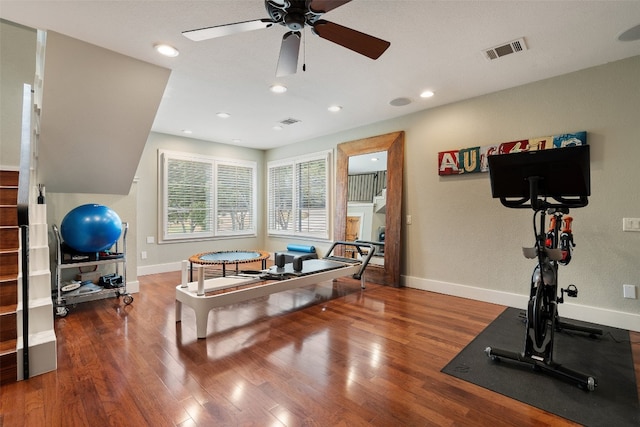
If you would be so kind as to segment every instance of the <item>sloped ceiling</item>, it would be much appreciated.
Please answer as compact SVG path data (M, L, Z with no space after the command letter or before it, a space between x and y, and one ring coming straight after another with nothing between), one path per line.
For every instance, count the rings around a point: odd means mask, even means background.
M47 185L47 191L65 193L128 194L140 159L170 75L169 69L138 60L55 32L47 32L44 82L38 154L39 180Z

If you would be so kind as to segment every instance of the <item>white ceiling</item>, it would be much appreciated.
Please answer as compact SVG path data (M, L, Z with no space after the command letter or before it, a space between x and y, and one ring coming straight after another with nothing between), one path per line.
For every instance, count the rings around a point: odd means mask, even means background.
M185 136L181 130L191 129L193 138L264 149L285 145L528 83L640 54L640 41L617 41L620 33L640 23L640 1L465 1L355 0L323 15L325 19L389 41L392 45L377 61L372 60L306 32L304 52L306 71L276 79L275 72L282 35L288 30L279 25L269 28L195 43L180 34L185 30L268 17L262 0L171 1L157 0L135 1L0 1L0 17L31 27L55 31L129 56L172 69L172 73L153 126L154 131ZM490 61L482 53L487 49L523 37L529 50ZM177 58L161 58L152 48L158 42L170 43L180 50ZM275 83L285 84L289 90L283 95L272 94L268 87ZM274 124L289 118L301 120L279 131L272 130ZM413 102L399 108L388 103L399 97L409 97ZM425 88L435 91L434 98L422 99L418 96ZM333 104L342 105L343 111L331 114L326 108ZM216 118L216 112L229 112L229 119Z
M387 169L387 151L380 152L372 153L354 156L349 156L348 167L349 174L361 174L374 172Z

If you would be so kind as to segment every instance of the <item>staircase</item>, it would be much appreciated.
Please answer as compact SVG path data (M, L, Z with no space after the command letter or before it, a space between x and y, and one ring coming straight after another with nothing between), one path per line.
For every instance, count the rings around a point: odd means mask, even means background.
M29 241L28 304L24 304L22 296L22 280L21 255L23 248L21 243L17 214L18 172L10 171L0 171L0 364L0 385L25 379L23 336L23 312L28 309L28 376L37 375L57 369L56 338L54 328L53 304L51 296L51 275L49 264L48 234L46 220L46 205L30 203L29 212Z
M4 384L17 381L18 376L17 345L18 332L17 327L19 258L19 232L17 215L18 171L0 171L0 384Z
M29 376L34 376L57 369L57 344L54 327L54 307L51 292L51 286L50 255L48 241L48 227L46 221L46 204L35 204L36 195L33 190L29 210L29 259L28 328ZM21 336L23 332L22 318L23 303L21 285L18 290L18 380L25 379L22 362L23 354L23 342ZM19 283L24 272L20 270Z
M31 85L25 84L23 89L22 118L19 170L0 170L0 384L6 384L57 369L57 354L53 306L51 295L51 274L49 266L48 228L46 222L46 205L38 197L36 186L29 183L37 182L37 147L39 140L43 82L45 33L38 30L35 82L33 89Z

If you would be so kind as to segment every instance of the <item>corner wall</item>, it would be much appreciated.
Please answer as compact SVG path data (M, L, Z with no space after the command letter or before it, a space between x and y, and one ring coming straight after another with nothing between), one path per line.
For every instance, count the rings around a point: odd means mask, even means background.
M158 150L162 149L220 157L253 161L257 162L257 173L259 186L264 180L265 173L264 164L264 151L253 149L152 132L149 136L137 169L136 176L139 177L137 208L139 218L137 236L138 250L130 255L136 257L140 275L180 270L182 261L195 254L210 251L250 249L263 249L263 237L260 231L266 226L260 209L266 202L263 190L258 188L257 197L258 212L257 225L258 235L254 237L216 239L193 242L177 242L158 244L159 228L158 222L160 217L158 197L158 182L159 178L158 163ZM153 237L154 243L147 243L147 237ZM146 252L147 258L141 259L141 251Z
M311 147L335 146L339 143L398 130L406 131L403 215L412 215L412 225L403 225L403 264L401 270L407 286L520 307L526 307L533 264L521 255L521 246L533 246L532 211L506 208L491 197L488 174L439 177L437 170L437 152L542 136L586 130L591 148L591 171L592 191L589 206L572 211L576 247L571 264L560 269L559 280L562 288L574 283L579 289L579 296L560 306L560 315L640 331L640 299L622 299L622 283L640 286L640 233L622 232L622 217L640 217L640 190L635 186L640 180L640 78L640 56L409 115L345 132L296 144L297 149L311 151ZM267 152L267 161L284 155L282 149Z

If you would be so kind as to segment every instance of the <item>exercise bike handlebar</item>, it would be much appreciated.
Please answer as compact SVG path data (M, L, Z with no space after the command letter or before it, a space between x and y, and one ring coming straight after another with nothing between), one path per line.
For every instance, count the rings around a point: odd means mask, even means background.
M545 210L549 208L578 208L588 206L588 199L585 197L580 197L576 199L572 199L561 197L551 197L558 203L549 202L546 200L536 199L532 202L528 203L531 199L530 198L518 199L515 200L501 197L500 200L505 207L512 208L530 208L534 210Z
M505 207L512 208L531 208L536 211L545 210L551 208L578 208L588 206L588 196L572 196L552 195L546 196L542 200L539 196L538 182L543 178L536 176L532 176L527 178L529 182L529 197L516 198L500 197L500 201ZM555 202L549 202L546 197L552 198Z

